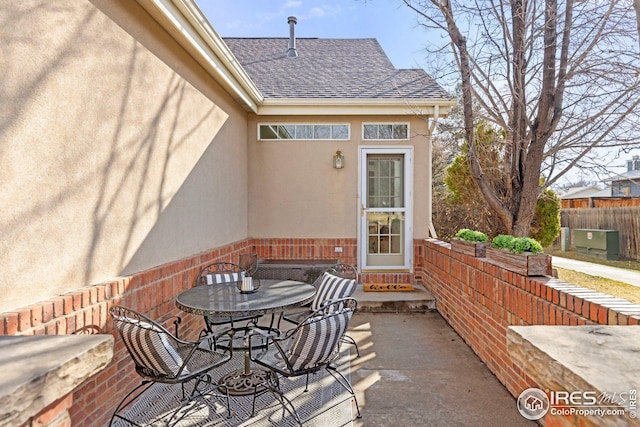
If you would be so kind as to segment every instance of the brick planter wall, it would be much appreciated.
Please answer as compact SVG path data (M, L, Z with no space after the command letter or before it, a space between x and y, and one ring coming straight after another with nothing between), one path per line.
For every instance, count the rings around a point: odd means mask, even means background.
M548 276L528 277L508 271L488 262L483 258L477 258L451 251L449 244L429 238L416 247L416 276L421 275L424 284L436 298L438 311L516 398L525 388L537 386L510 358L507 352L506 330L509 325L581 325L589 324L640 325L640 306L626 301L560 281Z
M334 259L347 264L357 265L357 240L353 238L328 239L274 238L268 239L253 239L253 246L260 259L317 260ZM359 279L360 283L416 283L421 281L417 279L410 273L381 273L370 272L360 274ZM422 240L415 239L414 248L422 244ZM343 252L335 252L335 247L341 247Z
M356 239L342 238L328 238L316 239L310 238L306 239L300 238L265 238L261 239L253 239L252 244L260 259L313 260L318 260L335 259L345 263L355 264L357 255L357 246ZM343 252L335 252L335 247L341 247Z

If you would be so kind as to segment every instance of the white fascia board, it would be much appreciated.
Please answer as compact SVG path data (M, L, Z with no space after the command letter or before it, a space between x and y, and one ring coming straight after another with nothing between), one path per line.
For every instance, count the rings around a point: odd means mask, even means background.
M435 99L306 99L272 99L265 99L258 109L257 115L363 115L397 115L446 116L451 108L455 104L455 100Z
M260 92L223 41L210 25L193 0L137 0L154 18L157 22L171 34L177 42L185 48L192 56L200 64L233 96L255 113L258 111L258 105L262 103L263 98Z

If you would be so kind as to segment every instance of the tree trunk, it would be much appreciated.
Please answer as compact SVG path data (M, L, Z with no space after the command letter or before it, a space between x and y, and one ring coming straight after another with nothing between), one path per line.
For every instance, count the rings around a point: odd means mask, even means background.
M516 236L525 236L528 231L523 225L524 213L522 202L522 197L525 190L525 179L524 172L527 166L525 159L527 152L527 121L525 81L526 71L525 46L525 22L527 13L526 3L521 0L515 0L511 3L512 21L512 41L513 51L512 55L513 81L511 108L509 122L510 132L512 136L510 164L509 174L510 178L509 204L512 220L512 227L508 229L510 233Z
M640 0L634 0L634 8L636 13L637 23L638 36L639 46L640 44Z
M444 0L441 2L434 2L444 16L447 24L447 30L454 45L458 49L463 105L465 135L469 146L468 157L472 176L490 207L495 211L507 230L511 230L513 225L513 214L507 209L494 192L483 173L478 156L474 134L475 129L474 122L473 104L472 101L473 97L471 79L471 67L465 38L460 31L455 22L452 8L449 0Z
M562 94L563 86L556 88L556 66L558 11L557 0L545 0L545 9L544 50L542 78L542 85L537 115L532 125L531 132L531 139L526 151L526 161L523 165L521 188L521 192L518 205L515 212L515 219L512 234L518 237L525 237L529 235L530 226L535 214L535 209L540 189L540 169L543 159L545 144L558 121L557 114L561 114L561 110L555 111L556 97ZM572 0L567 0L567 12L570 16ZM562 58L560 64L564 64Z

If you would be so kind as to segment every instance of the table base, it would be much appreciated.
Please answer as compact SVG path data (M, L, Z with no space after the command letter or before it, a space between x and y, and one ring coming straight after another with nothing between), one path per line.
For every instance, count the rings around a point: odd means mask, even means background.
M260 369L252 369L249 373L245 373L244 370L235 370L221 377L219 381L220 388L228 390L229 395L240 396L263 392L267 389L264 385L267 381L269 377L269 371Z

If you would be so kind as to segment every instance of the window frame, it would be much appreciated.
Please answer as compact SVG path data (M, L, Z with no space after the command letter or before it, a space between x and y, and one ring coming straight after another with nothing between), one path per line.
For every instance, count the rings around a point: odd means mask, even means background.
M257 140L260 141L351 141L351 123L347 122L298 123L269 123L263 122L257 124ZM274 138L261 138L261 130L263 126L274 128L278 126L311 127L311 138L298 138L294 136L293 138L282 138L278 137ZM347 130L347 134L345 138L333 138L331 126L346 126ZM328 138L315 138L316 130L318 126L330 126L330 134ZM273 133L277 136L279 136L279 132L276 129Z
M410 122L362 122L362 141L406 141L410 140ZM370 125L381 126L392 126L391 134L392 138L366 138L365 131L365 127ZM398 125L406 126L406 138L393 138L394 133L393 126L400 126ZM377 135L378 137L380 133L378 128Z

